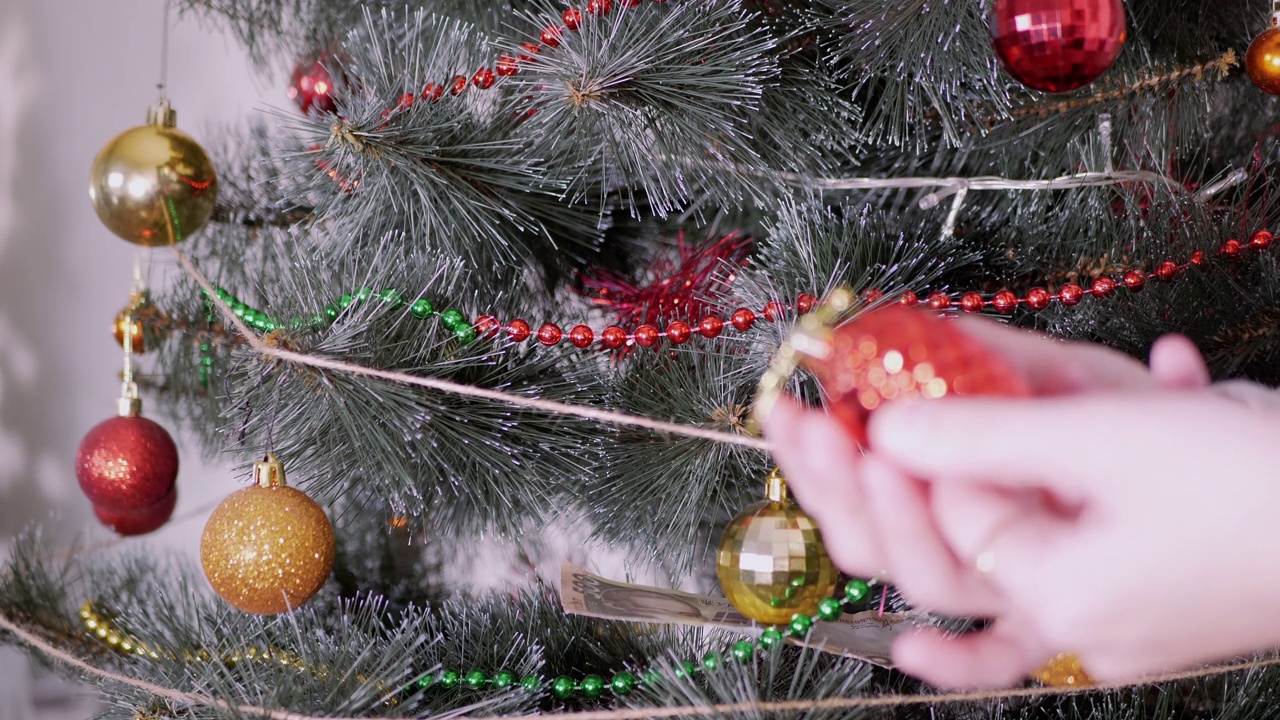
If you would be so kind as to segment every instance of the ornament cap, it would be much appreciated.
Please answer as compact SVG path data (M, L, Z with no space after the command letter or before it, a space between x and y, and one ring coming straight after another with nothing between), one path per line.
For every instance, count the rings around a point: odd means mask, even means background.
M791 504L788 490L786 482L780 468L775 468L770 474L766 480L766 498L772 502L787 504Z
M153 126L169 128L175 128L177 124L177 119L176 111L172 109L170 102L166 99L162 99L153 106L148 109L147 118L147 124Z
M127 395L117 400L117 408L119 417L136 417L141 415L142 411L142 401L140 397Z
M262 461L255 462L253 468L253 476L256 485L266 488L287 486L285 471L283 464L274 453L268 453Z

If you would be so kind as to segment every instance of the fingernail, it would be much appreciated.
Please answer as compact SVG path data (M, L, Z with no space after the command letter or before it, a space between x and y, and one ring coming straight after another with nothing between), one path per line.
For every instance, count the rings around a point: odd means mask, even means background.
M886 406L872 413L868 425L868 435L872 448L876 450L907 451L915 444L917 435L916 431L923 423L927 412L922 403L894 403Z

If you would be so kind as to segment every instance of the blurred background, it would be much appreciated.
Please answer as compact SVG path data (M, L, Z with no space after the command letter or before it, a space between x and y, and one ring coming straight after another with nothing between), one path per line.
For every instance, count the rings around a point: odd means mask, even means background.
M112 536L97 524L72 472L75 452L83 433L114 412L122 354L109 332L110 322L127 301L137 252L101 226L87 199L88 170L99 148L119 131L140 124L157 96L165 0L0 0L0 552L29 524L54 518L64 545L77 540L91 546ZM173 14L168 89L182 128L209 147L218 127L288 103L282 82L253 75L232 39ZM20 651L0 647L0 718L81 719L96 712L92 691L61 682L30 664ZM195 561L204 516L240 482L216 463L205 463L190 444L178 437L182 458L176 521L152 536L134 540ZM142 264L157 287L173 270L171 258L161 249Z

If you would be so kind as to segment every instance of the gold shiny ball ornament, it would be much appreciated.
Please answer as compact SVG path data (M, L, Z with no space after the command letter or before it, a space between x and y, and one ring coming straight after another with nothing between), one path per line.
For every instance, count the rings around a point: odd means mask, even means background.
M305 493L285 485L284 466L271 454L254 466L256 484L232 494L214 510L203 532L200 553L205 575L216 592L233 606L247 613L269 615L290 611L309 600L326 582L334 565L335 541L332 526L323 509Z
M1280 20L1273 15L1271 28L1258 35L1251 43L1246 55L1245 64L1247 72L1253 83L1261 90L1272 95L1280 95L1280 29L1277 25Z
M766 482L766 500L748 507L732 520L724 531L717 554L717 571L722 591L733 606L747 618L766 625L786 624L797 613L812 615L817 612L820 601L833 595L837 582L837 571L826 551L816 522L791 501L781 472L775 469Z
M1073 687L1088 687L1094 684L1083 668L1079 657L1071 653L1060 653L1042 667L1032 674L1032 679L1046 686L1062 688Z
M176 129L176 115L167 102L163 101L150 110L147 124L124 131L106 144L99 153L91 169L89 195L99 218L113 233L134 244L151 247L173 245L201 229L211 218L217 194L217 178L212 162L202 147L191 137Z

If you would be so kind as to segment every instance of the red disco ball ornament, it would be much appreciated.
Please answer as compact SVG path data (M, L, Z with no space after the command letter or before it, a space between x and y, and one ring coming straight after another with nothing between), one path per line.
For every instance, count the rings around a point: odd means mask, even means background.
M306 58L299 62L293 72L287 93L305 115L314 110L321 113L336 113L336 105L333 95L337 88L336 82L346 86L346 78L342 75L335 77L329 72L329 66L336 64L334 56L327 53L314 58Z
M76 476L83 491L95 507L112 514L131 515L145 513L161 504L174 488L179 465L176 445L167 431L157 423L140 416L113 417L98 424L87 433L78 450L76 462Z
M1028 88L1051 93L1072 91L1088 85L1102 75L1118 58L1126 39L1126 16L1122 0L994 0L989 20L989 29L996 54L1008 73Z
M164 500L154 507L137 514L117 514L94 505L94 513L100 522L122 536L134 536L150 533L162 527L171 517L176 505L177 497L176 485Z
M1029 388L1005 360L962 331L960 323L920 310L890 306L863 314L855 320L833 330L817 342L824 352L803 355L802 366L814 373L821 384L831 412L862 445L868 445L866 425L871 413L886 403L906 399L936 399L951 396L989 395L1002 396L1028 396Z

